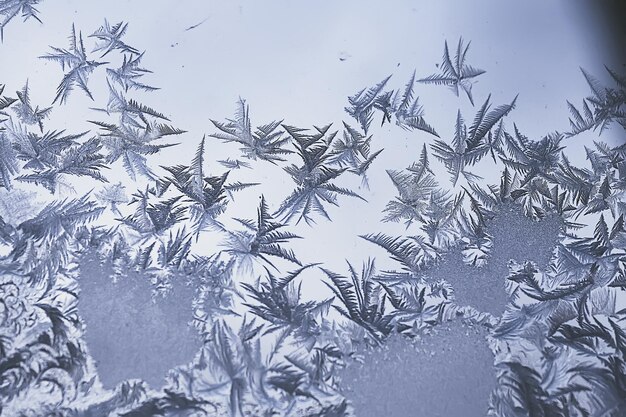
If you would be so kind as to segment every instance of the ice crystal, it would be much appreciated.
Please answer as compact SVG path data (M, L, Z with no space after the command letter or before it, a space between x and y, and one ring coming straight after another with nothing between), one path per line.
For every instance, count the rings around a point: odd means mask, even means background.
M67 65L69 71L65 74L63 79L57 88L57 93L53 101L53 104L58 101L62 104L66 102L69 95L73 88L77 85L93 100L93 96L87 85L89 75L99 66L106 64L105 62L93 61L88 60L86 51L83 42L82 33L79 33L77 40L75 26L72 24L72 30L69 38L70 42L69 50L56 47L51 47L54 52L40 57L40 58L58 62L64 71Z
M467 53L469 49L470 41L465 46L461 37L459 39L454 59L451 56L448 47L447 41L445 41L443 58L440 67L441 72L418 80L418 82L437 85L445 85L451 88L458 97L460 88L463 90L472 104L474 104L472 90L473 78L485 73L485 71L471 66L465 63Z
M38 16L39 11L34 7L42 1L40 0L2 0L0 3L0 41L4 41L4 29L9 22L19 14L26 20L32 18L42 23Z

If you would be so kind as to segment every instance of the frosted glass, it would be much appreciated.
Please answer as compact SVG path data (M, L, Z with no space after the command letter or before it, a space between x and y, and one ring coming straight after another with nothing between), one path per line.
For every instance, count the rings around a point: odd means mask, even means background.
M624 6L617 2L549 1L397 1L289 2L0 0L0 416L317 416L530 417L534 416L626 416L626 140L626 76Z

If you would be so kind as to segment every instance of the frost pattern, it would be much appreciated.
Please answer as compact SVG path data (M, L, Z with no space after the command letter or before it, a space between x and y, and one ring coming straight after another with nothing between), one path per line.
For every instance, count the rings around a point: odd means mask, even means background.
M446 43L439 73L420 78L414 73L403 87L390 89L392 74L348 97L345 112L353 119L304 129L279 118L253 129L248 103L240 97L233 117L223 122L213 120L209 138L174 127L167 116L136 98L158 90L142 78L152 73L140 64L145 53L125 42L130 23L105 23L85 39L73 24L67 50L56 46L41 58L59 63L65 72L49 107L31 103L29 83L14 87L15 98L0 85L0 416L296 415L325 417L387 412L376 379L390 380L395 403L445 416L454 411L437 409L451 379L454 393L475 397L470 405L456 398L455 407L496 416L618 416L626 414L626 314L619 301L626 286L626 146L609 147L599 139L586 145L587 166L577 166L566 156L573 136L594 130L600 136L610 124L625 127L626 78L609 69L614 86L606 87L585 70L583 76L593 93L578 108L569 103L571 130L529 139L514 122L516 100L493 107L488 93L470 123L451 113L449 126L431 126L425 117L429 104L415 95L420 84L444 85L466 94L473 106L475 78L486 73L466 63L469 46L460 38L453 58ZM371 243L371 257L348 260L343 268L330 267L316 252L296 250L301 232L310 233L315 223L329 222L350 201L364 207L372 193L367 175L386 172L392 196L372 230L352 238ZM408 166L381 166L381 129L373 125L374 116L424 143L416 161ZM77 86L94 102L94 132L51 129L58 106L73 104L69 97ZM0 1L0 33L17 14L37 19L36 1ZM191 160L175 165L157 163L156 154L172 155L178 143L162 140L176 136L199 143ZM276 195L259 171L275 166L289 188L283 197ZM234 216L231 209L245 192L260 197L243 218ZM241 147L227 159L213 160L214 139ZM537 242L524 254L507 246L520 236ZM454 343L469 357L481 357L479 364L439 350ZM311 298L303 289L312 282L328 292ZM127 174L122 182L108 183L111 169ZM106 99L92 93L87 81L109 92ZM483 290L487 285L497 300L485 306ZM407 365L421 375L405 383ZM484 180L477 172L486 169L500 174ZM404 222L405 232L386 227L392 222ZM106 58L112 62L92 61L87 50ZM378 269L383 260L397 264L395 269ZM472 377L496 382L475 384ZM449 179L434 173L447 170Z

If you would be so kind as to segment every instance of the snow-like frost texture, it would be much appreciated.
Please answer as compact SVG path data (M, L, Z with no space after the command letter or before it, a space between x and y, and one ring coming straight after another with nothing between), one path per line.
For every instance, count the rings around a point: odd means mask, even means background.
M113 280L113 269L107 265L103 265L91 255L81 259L79 311L86 325L85 336L90 354L95 359L100 380L105 388L114 388L120 381L141 378L153 388L161 387L169 370L176 366L190 362L201 346L200 336L189 324L192 318L193 289L178 280L166 296L153 297L153 287L145 274L130 272Z
M361 352L364 363L351 363L341 374L342 384L345 388L345 396L351 401L356 417L405 417L409 416L438 417L480 417L486 415L489 396L496 383L492 354L486 340L487 330L481 327L471 327L456 321L443 324L414 341L401 336L391 336L382 347Z
M545 269L549 262L563 224L559 216L548 216L542 220L535 221L526 217L516 205L503 205L494 219L487 224L486 232L492 237L493 245L485 265L481 267L468 266L464 263L460 248L451 250L439 264L425 271L425 275L435 281L442 279L450 283L454 289L456 302L461 305L469 305L480 311L498 315L503 313L508 301L506 289L506 278L509 274L508 263L511 259L519 262L534 261L540 269Z

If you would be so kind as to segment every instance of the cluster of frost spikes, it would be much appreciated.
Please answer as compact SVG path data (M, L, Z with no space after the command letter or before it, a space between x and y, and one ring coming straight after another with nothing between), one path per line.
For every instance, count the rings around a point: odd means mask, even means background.
M583 131L624 122L624 78L611 71L616 87L604 87L584 72L594 94L584 100L582 112L572 106L572 133L550 133L539 140L528 139L516 125L506 126L517 100L493 108L488 95L469 124L458 111L447 136L427 123L415 90L418 84L446 85L474 102L473 80L484 72L465 63L469 45L459 41L454 59L445 44L441 73L417 80L415 73L403 88L386 90L392 76L348 98L347 113L359 123L356 128L344 122L342 136L329 125L308 130L277 121L253 128L245 100L239 100L234 118L212 124L219 131L209 136L240 146L241 156L217 161L229 170L217 175L208 174L204 136L191 161L163 167L151 166L150 157L175 145L159 142L163 137L183 134L164 114L127 95L156 90L141 79L151 71L141 67L142 54L123 39L129 26L106 22L88 37L96 40L92 53L121 61L119 68L89 58L81 33L72 28L69 49L55 47L43 58L60 63L65 73L50 108L32 104L28 84L11 98L0 87L0 188L19 213L0 210L0 408L0 414L82 416L116 414L128 416L188 414L346 416L356 404L342 389L339 373L364 346L393 346L393 340L416 339L456 319L485 329L494 359L497 383L489 401L491 415L573 416L620 415L626 413L626 311L619 309L618 297L626 287L626 202L626 148L596 143L586 149L590 167L575 167L566 157L567 138ZM89 306L90 286L111 288L134 273L143 282L124 299L161 302L181 285L191 293L185 298L191 319L171 324L187 330L189 320L202 342L195 356L171 368L161 387L153 374L122 381L112 390L104 387L105 362L83 333L104 328L77 307L81 295ZM366 202L361 193L342 185L347 173L359 175L367 186L366 171L380 170L372 120L377 111L382 119L425 139L419 160L405 170L393 166L386 171L399 195L384 208L384 221L405 221L406 237L374 232L360 237L386 250L400 270L379 271L372 256L359 268L349 261L343 271L329 269L311 255L292 250L298 224L327 220L345 196ZM500 317L459 302L452 278L430 279L427 272L456 246L469 268L485 267L496 248L488 224L503 208L513 206L535 221L556 214L563 219L564 229L547 268L522 260L509 266L506 310ZM91 122L101 131L95 136L46 129L53 120L54 106L70 103L70 92L77 86L96 102L86 82L104 66L109 99L93 112L113 120ZM293 190L280 202L266 192L245 218L233 217L229 209L236 192L249 192L265 184L236 181L233 176L268 162L293 182ZM327 298L306 299L302 290L304 276L320 279L329 289ZM105 166L121 164L129 177L119 184L103 186ZM37 2L0 1L0 17L12 16ZM106 265L105 285L80 271L91 262ZM91 180L98 192L65 199L63 193ZM486 167L501 172L499 184L488 184L474 172ZM450 183L435 180L435 163L450 173ZM223 250L207 251L206 239L223 239ZM145 324L138 318L125 323L132 327ZM115 297L108 306L124 301Z
M16 17L20 16L27 20L32 18L42 23L38 16L39 11L34 7L42 0L0 0L0 41L4 42L4 30L8 23Z
M394 238L381 233L365 235L366 239L384 248L402 267L402 271L387 271L379 281L397 286L414 282L440 258L438 254L460 241L468 264L480 266L488 259L493 243L486 233L486 221L494 217L502 205L517 204L527 217L539 220L554 213L563 219L565 227L547 270L540 272L533 263L512 264L507 282L509 301L505 312L490 334L492 348L496 354L499 386L492 395L490 411L492 415L507 417L525 409L532 415L620 415L626 411L624 384L626 380L625 310L618 308L624 287L626 265L624 217L626 213L625 195L626 149L623 145L612 148L600 142L586 148L590 168L575 167L565 155L566 138L590 129L623 122L623 106L626 102L623 79L610 70L617 87L604 87L587 73L583 72L594 94L584 101L584 115L571 105L573 131L566 134L554 132L536 141L525 137L515 125L511 132L501 121L513 108L515 102L489 111L489 99L478 112L468 133L459 112L452 146L438 138L430 147L452 176L451 198L431 177L426 147L418 161L405 172L395 171L388 172L400 195L387 205L385 221L404 220L414 235ZM468 165L484 164L489 161L502 171L500 184L489 185L464 169ZM382 83L369 90L375 97L383 97ZM400 310L410 311L410 298L401 298ZM596 224L590 232L585 225ZM346 109L358 118L354 109Z

